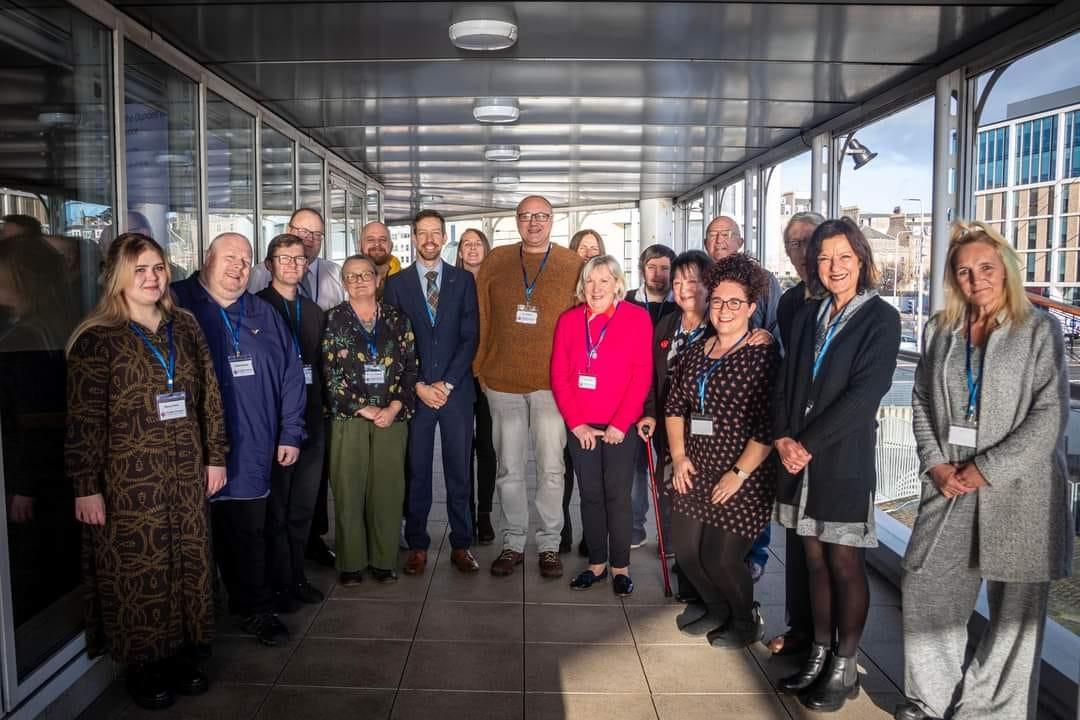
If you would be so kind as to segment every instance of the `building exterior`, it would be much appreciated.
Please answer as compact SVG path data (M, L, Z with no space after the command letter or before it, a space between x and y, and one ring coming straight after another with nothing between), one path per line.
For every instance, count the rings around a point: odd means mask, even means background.
M1010 240L1022 257L1025 285L1043 294L1074 304L1080 304L1080 131L1080 85L1066 90L1009 104L1004 120L979 127L976 146L976 218L988 222Z

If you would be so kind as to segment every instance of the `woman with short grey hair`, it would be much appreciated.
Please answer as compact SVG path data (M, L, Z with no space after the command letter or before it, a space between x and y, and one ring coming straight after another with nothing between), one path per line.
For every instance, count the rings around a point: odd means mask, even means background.
M1061 329L1051 314L1035 311L1025 296L1017 254L995 230L980 222L954 224L946 264L946 308L927 323L923 356L916 370L912 402L914 428L923 483L918 514L903 564L905 690L909 701L896 710L896 718L916 720L928 717L1018 719L1035 717L1041 650L1050 581L1069 575L1074 533L1069 505L1064 436L1069 414L1069 387ZM989 622L978 640L973 661L965 668L969 619L985 579L990 612Z

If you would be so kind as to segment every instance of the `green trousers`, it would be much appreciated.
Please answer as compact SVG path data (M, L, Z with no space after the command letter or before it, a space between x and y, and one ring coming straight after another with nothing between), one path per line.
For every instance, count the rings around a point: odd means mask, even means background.
M405 487L405 462L407 442L407 423L395 421L389 428L378 428L373 422L363 418L333 418L329 438L330 480L334 501L336 530L335 543L338 570L342 572L362 571L369 566L381 569L394 569L397 563L399 538Z

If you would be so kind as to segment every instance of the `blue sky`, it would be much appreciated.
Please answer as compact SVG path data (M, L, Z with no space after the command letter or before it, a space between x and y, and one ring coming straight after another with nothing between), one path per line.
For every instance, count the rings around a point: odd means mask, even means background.
M926 212L930 211L933 126L933 101L928 99L857 131L856 138L879 156L858 171L854 171L851 160L846 160L841 174L840 201L842 206L856 204L864 212L891 212L894 206L901 205L905 211L916 211L920 203L903 200L907 198L920 198ZM1069 88L1080 84L1080 33L1015 61L997 82L985 105L982 122L990 123L1003 119L1009 103ZM810 175L809 155L805 154L783 164L782 175L783 189L809 192ZM989 77L988 73L980 79L980 92Z

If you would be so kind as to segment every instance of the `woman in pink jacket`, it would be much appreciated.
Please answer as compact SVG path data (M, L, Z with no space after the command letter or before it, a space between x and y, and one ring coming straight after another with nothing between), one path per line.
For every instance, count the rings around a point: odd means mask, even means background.
M576 296L582 303L563 313L556 326L551 363L551 385L554 398L569 429L568 445L578 477L584 535L589 552L589 566L571 581L570 588L582 591L607 578L610 563L615 594L628 596L633 590L629 567L632 522L631 495L636 445L624 441L641 415L652 377L652 323L646 310L625 301L625 280L619 263L608 254L590 259L582 269Z

